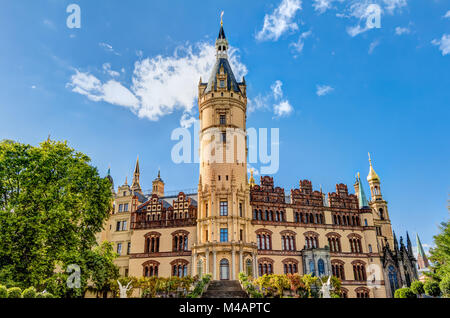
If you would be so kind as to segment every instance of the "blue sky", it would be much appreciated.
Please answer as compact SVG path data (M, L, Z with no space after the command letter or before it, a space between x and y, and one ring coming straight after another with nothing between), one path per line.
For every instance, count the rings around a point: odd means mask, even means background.
M317 190L321 184L325 192L334 192L336 183L346 183L353 193L354 176L359 170L364 178L368 172L367 152L371 152L375 169L382 181L382 191L387 202L394 229L399 235L418 232L424 244L430 244L440 222L448 218L450 133L448 129L450 92L450 5L448 1L380 0L173 1L109 1L3 0L0 15L0 139L6 138L36 145L50 134L53 139L67 140L71 146L89 155L101 173L106 173L109 164L117 187L131 176L136 157L140 157L142 186L149 190L159 167L167 190L195 188L198 181L197 164L173 164L170 152L175 142L169 139L173 130L197 114L196 89L200 75L207 79L209 65L214 62L212 46L219 30L219 14L224 11L224 28L232 49L232 63L238 75L246 75L251 112L248 117L248 127L280 128L280 168L274 182L289 192L302 179L310 179ZM381 11L381 28L365 29L367 17L365 9L371 3L379 4ZM81 29L68 29L66 7L75 2L81 9Z

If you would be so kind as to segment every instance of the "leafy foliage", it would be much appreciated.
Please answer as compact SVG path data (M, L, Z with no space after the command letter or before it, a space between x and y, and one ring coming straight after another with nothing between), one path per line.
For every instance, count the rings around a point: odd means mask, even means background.
M6 286L2 285L0 285L0 298L7 298L8 296L8 290Z
M396 290L394 294L394 298L417 298L416 295L410 288L406 287L407 288L401 288Z
M111 198L110 183L99 176L97 169L89 165L90 160L87 156L68 147L66 143L47 140L36 147L11 141L0 141L0 225L0 282L9 286L27 287L34 286L40 290L47 289L62 297L70 297L83 296L90 278L100 285L104 280L101 272L94 272L100 261L97 253L91 249L96 245L95 234L101 230L111 208ZM81 266L81 289L68 289L65 285L68 275L64 271L70 263ZM95 270L89 268L94 264Z
M440 227L441 233L434 236L435 247L430 249L430 255L429 259L432 261L431 268L431 272L430 276L435 280L439 282L441 279L447 275L450 275L450 222L443 222Z
M440 284L433 280L429 280L425 282L424 287L425 293L430 296L435 297L441 296L440 295L441 293L439 285Z
M34 287L30 287L26 289L22 292L22 298L36 298L37 292L35 288Z
M13 287L8 289L8 298L22 298L22 292L20 288L18 287Z
M425 293L424 286L424 285L421 281L417 281L412 282L410 288L415 295L420 296Z
M440 289L444 297L449 298L450 296L450 274L447 274L441 281L439 285L440 287Z

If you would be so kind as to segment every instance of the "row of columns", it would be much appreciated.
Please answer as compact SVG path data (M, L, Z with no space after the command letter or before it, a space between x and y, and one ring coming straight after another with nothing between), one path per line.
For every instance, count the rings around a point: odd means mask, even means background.
M217 251L213 249L211 252L208 248L205 253L206 263L206 273L209 273L210 265L211 262L210 255L212 251L212 261L213 265L212 274L212 280L218 280L217 269L218 265L217 264ZM233 247L231 252L230 277L231 280L236 280L237 278L235 267L236 251L234 247ZM194 253L192 257L191 272L194 277L197 273L197 265L198 253ZM255 278L258 276L257 267L257 258L256 253L252 253L252 267L253 275ZM244 254L243 250L239 250L239 272L244 272L244 258L243 254Z

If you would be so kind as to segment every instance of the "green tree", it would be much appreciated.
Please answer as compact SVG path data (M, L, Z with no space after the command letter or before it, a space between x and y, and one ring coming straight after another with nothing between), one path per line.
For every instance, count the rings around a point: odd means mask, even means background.
M442 222L440 228L440 233L434 236L435 247L430 249L430 256L429 258L432 263L430 267L431 267L431 277L436 280L439 281L447 275L450 275L450 222Z
M444 297L449 298L450 296L450 274L447 274L441 281L439 285L440 287L440 289Z
M401 288L396 290L394 294L394 298L417 298L416 294L409 288L407 287L405 288Z
M433 297L437 297L440 296L441 293L439 285L436 281L431 280L427 280L424 285L424 289L426 294Z
M413 281L410 287L412 291L413 291L415 295L419 296L419 297L425 293L424 286L424 284L420 281Z
M91 166L89 157L68 147L67 143L47 140L36 147L11 141L0 141L0 282L9 286L18 286L23 288L34 286L41 290L47 288L47 285L60 292L57 296L83 296L91 272L88 267L91 263L93 248L96 244L95 234L101 230L110 210L111 204L111 186L107 179L100 177L97 169ZM78 264L81 268L81 278L82 288L78 290L68 290L65 285L68 274L64 272L68 264Z

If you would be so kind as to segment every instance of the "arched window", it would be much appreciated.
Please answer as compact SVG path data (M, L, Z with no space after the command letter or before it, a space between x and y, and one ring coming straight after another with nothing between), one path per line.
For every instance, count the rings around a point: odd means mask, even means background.
M310 275L311 273L314 277L315 275L315 265L313 260L310 260L309 265L309 269Z
M388 274L390 286L391 291L391 295L393 296L395 292L395 290L397 290L399 286L398 284L397 273L396 268L395 270L394 266L390 265L388 268Z
M251 259L247 259L246 262L246 274L249 276L253 276L253 266L252 261Z
M323 260L321 259L319 259L318 262L318 272L319 276L321 276L325 274L325 265Z

